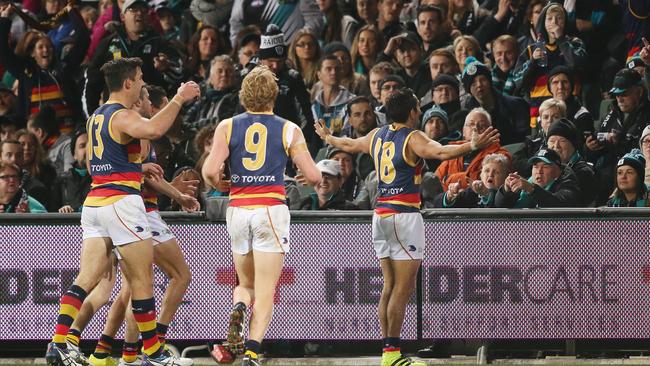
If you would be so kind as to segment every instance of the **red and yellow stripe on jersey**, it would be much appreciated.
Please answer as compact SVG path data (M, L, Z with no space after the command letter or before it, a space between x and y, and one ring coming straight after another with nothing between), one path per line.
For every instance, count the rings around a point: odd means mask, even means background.
M121 137L113 134L111 130L111 123L114 116L126 107L120 104L109 101L97 109L87 122L87 128L89 139L87 147L92 181L91 189L85 201L83 206L98 207L109 205L129 195L140 195L142 177L141 152L139 139L129 138L123 141Z
M370 153L373 157L378 178L378 195L375 213L384 216L406 212L419 212L421 203L420 194L420 186L422 178L423 163L421 159L410 161L406 153L409 140L416 130L397 124L393 124L383 127L375 132L371 139Z
M288 157L288 144L287 130L290 126L290 122L273 114L259 113L243 113L221 123L230 123L227 138L230 154L228 160L231 175L230 206L252 208L286 204L286 195L284 185L284 174Z

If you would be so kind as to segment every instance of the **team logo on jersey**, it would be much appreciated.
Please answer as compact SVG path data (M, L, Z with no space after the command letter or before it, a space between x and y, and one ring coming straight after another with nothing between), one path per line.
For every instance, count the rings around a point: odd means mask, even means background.
M157 231L152 231L152 236L160 236L160 233Z
M240 181L240 177L238 175L234 174L231 177L231 182L234 183L238 183Z
M414 245L408 245L408 247L410 252L414 252L418 250L417 249Z
M144 228L140 226L136 226L135 228L136 232L138 232L139 233L144 231Z
M281 243L284 245L288 244L288 238L284 237L281 238Z

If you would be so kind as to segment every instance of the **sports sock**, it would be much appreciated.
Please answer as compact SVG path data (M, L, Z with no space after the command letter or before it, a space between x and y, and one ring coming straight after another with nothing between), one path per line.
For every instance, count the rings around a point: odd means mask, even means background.
M252 340L247 340L245 343L245 350L244 354L249 356L249 357L257 359L258 357L259 352L260 354L261 345L259 342Z
M110 356L114 342L114 338L109 336L103 333L97 343L95 350L93 353L94 357L99 359L103 359Z
M137 359L139 346L138 342L132 343L128 342L124 342L123 347L122 354L122 358L125 362L130 363L135 362Z
M69 329L77 315L82 304L87 295L86 291L76 285L72 285L62 297L60 303L59 314L57 318L57 324L55 328L55 333L52 340L55 344L61 348L67 348L66 339Z
M158 322L156 325L156 329L158 338L161 345L163 348L166 341L166 334L168 330L169 325L166 325Z
M143 344L143 348L144 352L147 356L155 358L160 356L162 348L157 336L156 329L156 320L155 301L153 297L152 298L140 300L132 300L132 308L133 314L138 326Z
M73 328L70 328L67 335L66 336L66 341L78 347L80 342L81 333L82 332L78 330Z

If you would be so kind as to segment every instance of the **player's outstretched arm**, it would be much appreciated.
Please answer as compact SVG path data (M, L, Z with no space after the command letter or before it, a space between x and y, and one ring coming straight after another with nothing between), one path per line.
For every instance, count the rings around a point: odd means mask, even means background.
M164 179L152 179L145 177L145 184L150 188L157 192L165 195L171 199L175 201L181 206L184 211L192 212L200 209L200 205L196 198L181 192Z
M203 165L202 171L202 175L207 184L213 187L218 187L221 180L222 167L229 155L228 140L227 134L228 134L232 125L232 119L228 119L219 123L215 131L211 150Z
M289 155L300 171L309 185L316 185L322 180L322 175L320 171L316 166L307 147L305 139L303 134L299 127L292 123L292 135L289 147Z
M200 96L200 87L194 82L190 82L181 84L176 94L168 104L152 118L148 120L142 117L136 111L128 110L118 113L113 119L111 128L113 133L123 133L133 138L155 140L163 136L173 124L184 103L191 101Z
M447 160L468 154L472 151L482 149L494 143L499 141L499 134L497 130L492 127L490 127L480 134L475 131L473 132L471 141L458 145L448 145L444 146L437 142L430 139L421 131L417 131L409 141L409 146L416 155L422 158L427 159Z
M316 132L320 137L326 143L350 153L369 153L370 145L374 130L362 137L355 139L344 137L334 137L328 127L327 128L321 119L314 124Z

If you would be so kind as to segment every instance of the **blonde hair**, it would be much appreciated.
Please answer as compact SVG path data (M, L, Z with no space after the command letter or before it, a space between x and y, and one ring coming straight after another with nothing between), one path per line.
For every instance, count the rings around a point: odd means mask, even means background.
M358 45L360 37L363 32L368 32L373 34L375 38L376 44L376 51L373 57L377 58L376 57L383 48L383 40L380 32L376 26L372 25L365 25L357 32L352 43L350 52L352 64L355 68L357 60L361 57L359 53Z
M277 84L277 79L274 73L266 66L262 65L256 67L246 75L242 82L241 88L239 92L239 96L241 104L247 111L256 112L263 112L272 110L275 104L275 101L279 91Z
M538 109L538 113L540 117L544 111L548 109L553 107L557 108L561 118L566 118L567 109L566 105L564 101L559 101L552 98L551 98L544 100L541 104Z
M311 29L303 28L296 32L288 50L288 58L291 62L293 67L302 75L306 85L309 87L318 82L318 78L317 73L318 69L317 65L318 61L321 57L321 49L316 34ZM297 56L296 51L296 46L301 38L306 36L310 37L314 43L316 50L312 59L308 60L307 65L303 71L303 66Z

